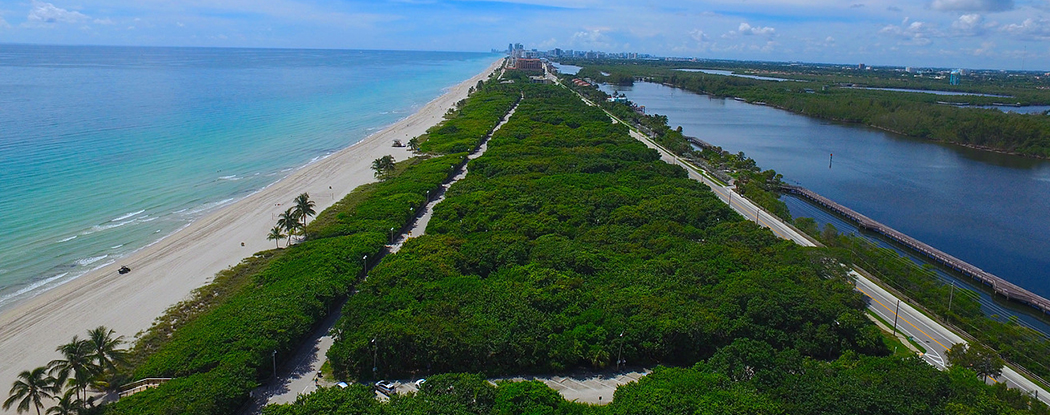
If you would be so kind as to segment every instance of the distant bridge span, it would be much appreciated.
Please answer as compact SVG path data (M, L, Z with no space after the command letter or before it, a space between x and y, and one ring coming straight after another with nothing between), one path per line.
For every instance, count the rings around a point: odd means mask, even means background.
M970 277L992 288L995 293L1002 295L1011 300L1026 304L1050 315L1050 301L973 265L952 256L924 243L841 205L810 190L799 186L782 185L781 189L785 192L803 197L845 217L858 224L860 228L875 232L910 248L945 266Z

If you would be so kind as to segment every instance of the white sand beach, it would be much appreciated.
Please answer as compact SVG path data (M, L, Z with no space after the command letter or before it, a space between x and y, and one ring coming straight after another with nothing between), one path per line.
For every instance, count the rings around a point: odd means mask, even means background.
M274 248L274 242L265 239L277 215L284 211L299 193L308 192L320 212L360 185L374 181L371 161L386 155L402 160L412 156L406 147L391 147L394 139L406 142L441 121L447 109L466 97L470 88L497 69L502 59L495 62L483 72L453 87L412 115L330 156L302 168L276 183L193 223L182 230L114 264L88 274L19 304L0 315L0 386L5 392L19 372L41 366L60 356L54 349L77 335L83 336L88 329L103 325L130 339L137 333L144 330L171 305L187 298L194 289L208 283L216 273L233 265L256 252ZM128 265L133 271L123 276L117 272L121 265Z

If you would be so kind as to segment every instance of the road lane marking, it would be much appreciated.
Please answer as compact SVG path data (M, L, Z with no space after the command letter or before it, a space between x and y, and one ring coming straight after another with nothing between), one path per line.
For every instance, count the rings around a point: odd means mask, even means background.
M854 288L867 296L871 299L879 304L898 317L903 321L907 323L921 333L940 345L946 350L951 348L944 345L924 331L920 329L909 321L902 317L884 304L863 290L858 287Z

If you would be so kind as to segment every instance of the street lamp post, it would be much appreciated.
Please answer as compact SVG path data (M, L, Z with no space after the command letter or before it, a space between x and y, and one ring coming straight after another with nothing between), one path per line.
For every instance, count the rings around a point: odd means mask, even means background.
M393 239L393 233L394 229L395 228L391 227L389 232L390 234L390 244L393 244L394 240Z
M619 336L620 338L620 342L617 361L617 369L619 372L621 364L624 363L622 359L622 355L623 339L624 332L622 330Z
M276 380L277 375L276 368L276 355L277 351L275 350L274 349L272 354L273 360L273 375Z
M374 350L373 361L373 377L376 378L377 376L377 347L378 349L376 338L373 338L371 342L372 342Z
M895 314L893 330L893 335L895 336L897 332L897 325L899 310L900 300L898 299L897 301Z

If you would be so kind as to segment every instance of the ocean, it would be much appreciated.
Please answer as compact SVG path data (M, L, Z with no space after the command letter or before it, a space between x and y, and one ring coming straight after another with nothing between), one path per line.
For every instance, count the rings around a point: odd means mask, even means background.
M7 45L0 46L0 309L112 263L171 234L207 214L278 181L296 169L349 146L412 113L454 85L482 71L499 56L485 53L376 51Z

